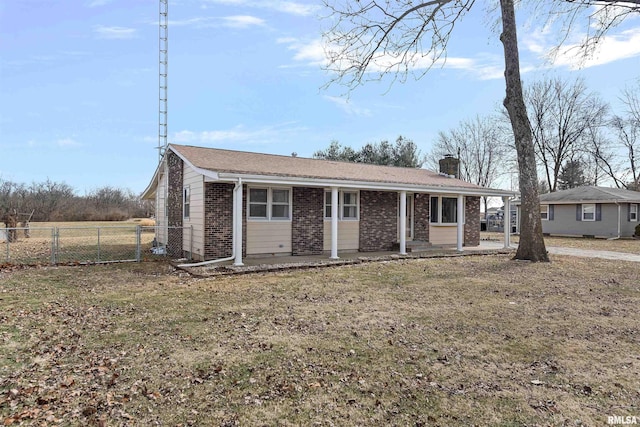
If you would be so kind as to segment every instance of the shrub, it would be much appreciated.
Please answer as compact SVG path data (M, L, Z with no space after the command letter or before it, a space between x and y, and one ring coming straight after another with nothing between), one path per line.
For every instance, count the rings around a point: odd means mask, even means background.
M635 231L635 236L636 236L640 237L640 224L638 224L637 226L636 224Z

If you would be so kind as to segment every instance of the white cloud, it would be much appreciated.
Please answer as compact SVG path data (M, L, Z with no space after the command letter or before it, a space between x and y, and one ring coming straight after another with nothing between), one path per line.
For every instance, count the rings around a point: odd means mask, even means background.
M169 27L176 27L181 26L199 28L228 27L227 28L245 29L254 26L265 26L266 22L260 18L248 15L235 15L237 16L217 17L199 17L181 20L169 20ZM157 26L157 22L153 24Z
M353 103L345 99L340 97L330 96L324 96L324 99L328 100L337 106L349 115L352 115L362 117L366 117L371 116L371 110L357 106Z
M563 47L553 61L553 65L558 66L564 66L571 69L586 68L611 63L620 60L640 56L640 28L634 28L617 33L605 36L599 41L597 50L592 56L585 58L580 54L580 44L572 44Z
M274 10L280 12L300 16L309 16L320 10L320 6L318 5L303 3L293 1L273 0L262 0L258 1L250 0L207 0L207 3L219 4L235 6L239 6Z
M94 31L99 38L110 39L130 39L136 37L136 29L123 27L113 26L104 26L100 25L95 27Z
M64 139L59 139L55 141L55 145L62 148L67 148L80 147L82 144L71 138L62 138Z
M307 129L297 126L293 126L295 123L284 123L279 125L267 126L256 129L247 129L243 126L237 126L231 129L202 131L183 130L175 133L169 138L170 141L180 144L191 143L224 145L227 144L235 148L238 144L245 145L265 144L278 143L285 139L289 139L291 135L296 135Z
M418 72L426 70L431 67L465 71L476 79L487 80L503 78L504 62L501 56L479 54L474 57L467 58L463 57L452 57L438 59L434 64L430 57L420 57L414 60L410 67L410 71ZM325 46L320 38L309 41L303 41L293 38L281 38L276 42L287 45L287 49L294 51L293 60L298 64L311 67L326 66L328 62L325 52ZM394 69L398 61L397 57L391 54L377 56L370 65L369 72L377 73L386 70L390 67ZM521 72L525 72L530 69L523 66Z
M302 62L309 66L314 66L325 65L327 61L323 44L321 39L318 39L306 42L293 38L279 38L276 43L287 45L287 49L294 52L293 58L295 61Z
M253 26L265 26L265 20L256 17L245 15L239 15L235 16L230 16L222 18L225 27L237 28L241 29L246 28Z
M112 2L112 0L92 0L86 5L89 7L96 7L103 6Z

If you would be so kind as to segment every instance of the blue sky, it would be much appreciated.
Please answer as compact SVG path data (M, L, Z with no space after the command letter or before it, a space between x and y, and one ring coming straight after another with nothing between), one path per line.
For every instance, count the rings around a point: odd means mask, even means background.
M502 48L497 33L490 31L486 13L481 3L457 26L451 41L446 64L431 70L418 82L410 78L405 84L371 83L355 90L347 100L342 87L321 88L332 77L323 70L321 31L329 25L318 17L324 13L318 1L240 0L169 0L169 142L240 150L308 157L334 140L356 148L385 139L393 141L399 134L413 140L426 155L440 132L457 126L460 121L493 112L504 96ZM158 99L158 0L0 0L0 179L26 183L48 180L68 183L80 194L108 185L140 192L146 187L157 165ZM582 76L590 88L620 111L619 92L640 77L640 17L629 20L603 40L599 53L580 68L564 54L551 63L543 56L556 42L556 33L540 26L542 20L520 18L521 65L525 82L553 76Z

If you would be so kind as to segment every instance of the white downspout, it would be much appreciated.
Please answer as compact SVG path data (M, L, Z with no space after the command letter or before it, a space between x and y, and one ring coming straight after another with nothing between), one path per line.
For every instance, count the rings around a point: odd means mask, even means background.
M457 197L457 252L463 252L464 231L463 222L464 212L463 195L459 194Z
M331 210L332 214L331 219L331 250L330 259L339 259L338 252L338 228L339 200L338 187L331 187Z
M406 248L406 229L407 199L407 192L403 189L400 193L400 210L399 214L400 226L400 236L399 243L400 255L407 255Z
M612 238L606 239L609 240L615 240L620 239L621 235L621 207L618 201L614 201L618 208L618 212L617 231L617 236Z
M234 242L233 246L235 251L235 257L234 266L243 266L242 254L243 252L243 211L243 194L242 179L238 177L238 182L236 188L234 188L235 202L233 210L233 214L235 221L234 238Z
M242 185L241 178L238 178L238 182L234 185L232 203L233 208L232 227L232 253L230 257L193 263L178 264L177 267L182 268L206 266L211 264L235 260L236 259L237 245L238 238L237 233L238 228L237 223L240 222L240 242L242 241L242 220L241 222L242 214L242 208L240 208L240 216L236 215L238 192L239 187L240 189L240 206L242 206ZM242 243L240 243L240 254L242 253ZM242 259L240 255L240 263L242 263ZM242 266L244 264L233 264Z

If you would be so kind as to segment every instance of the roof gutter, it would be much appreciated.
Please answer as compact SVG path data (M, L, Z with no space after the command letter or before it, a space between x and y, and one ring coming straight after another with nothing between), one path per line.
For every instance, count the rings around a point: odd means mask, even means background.
M388 183L383 182L377 183L371 182L338 180L296 177L291 178L283 177L222 173L217 173L217 180L227 180L234 181L241 178L247 183L270 185L304 186L323 187L335 187L355 189L383 190L390 191L425 191L436 194L459 194L473 196L514 196L518 193L512 191L489 189L484 188L444 187L439 188L436 186L432 187L410 184Z

